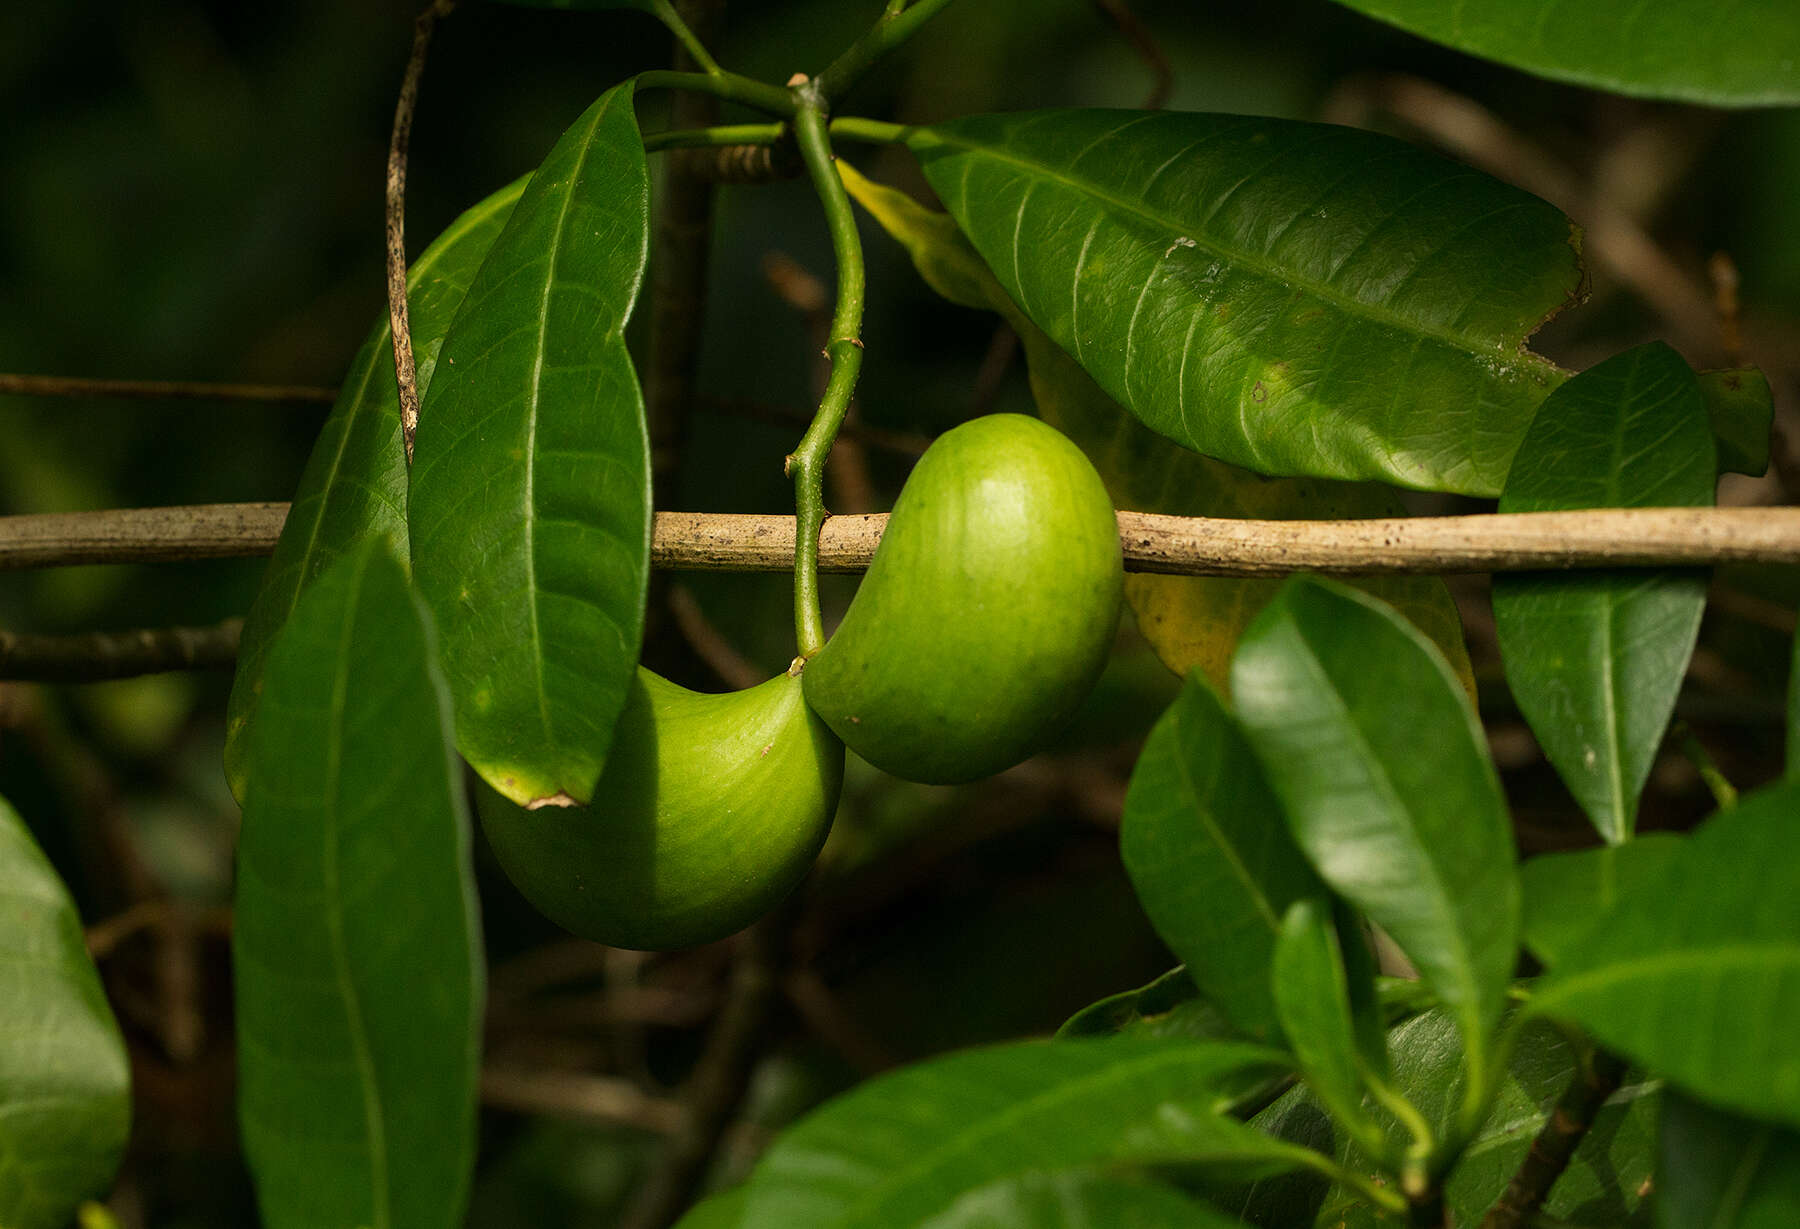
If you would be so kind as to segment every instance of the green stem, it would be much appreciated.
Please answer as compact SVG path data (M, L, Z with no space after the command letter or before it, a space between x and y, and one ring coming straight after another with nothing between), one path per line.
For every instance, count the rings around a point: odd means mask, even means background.
M722 70L693 31L674 8L670 0L652 0L652 12L681 44L693 61L708 74L722 74Z
M786 128L780 123L725 125L691 129L676 129L647 135L644 140L646 152L652 153L674 148L720 147L742 145L769 145L778 141Z
M684 72L669 70L652 70L638 74L635 80L638 90L667 89L685 89L713 95L782 118L793 117L796 103L793 94L786 89L723 70L715 72Z
M907 126L859 117L847 116L832 119L829 131L834 138L872 144L903 144L912 130Z
M837 298L827 349L832 371L813 422L788 462L796 498L795 621L800 656L811 657L823 647L825 641L818 589L818 541L825 514L822 487L824 466L837 433L847 413L864 354L860 333L864 306L865 276L861 243L850 201L833 161L823 95L814 82L796 86L794 128L802 159L824 209L837 267Z
M1726 778L1704 746L1685 722L1678 722L1674 731L1679 737L1683 752L1694 766L1713 798L1717 809L1728 810L1737 804L1739 795L1735 786Z
M829 100L839 98L876 62L909 39L918 29L954 0L917 0L909 6L901 7L891 0L875 24L819 74L816 79L823 98Z
M777 143L787 131L786 125L777 123L712 126L692 129L674 129L645 136L645 150L652 153L675 148L717 147L740 145L768 145ZM832 119L827 127L831 138L871 144L903 144L912 129L907 126L852 116Z

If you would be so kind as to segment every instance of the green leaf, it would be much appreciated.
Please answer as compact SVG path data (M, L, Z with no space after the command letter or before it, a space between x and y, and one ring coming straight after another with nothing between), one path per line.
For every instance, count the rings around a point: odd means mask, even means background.
M1122 858L1142 906L1166 944L1184 962L1197 987L1247 1035L1279 1044L1281 1027L1270 983L1270 966L1284 914L1296 900L1324 894L1324 888L1287 832L1279 804L1242 732L1207 684L1195 675L1153 729L1136 764L1127 796L1120 836Z
M924 1223L924 1229L1173 1229L1230 1229L1240 1223L1163 1185L1079 1172L1030 1175L1005 1180L966 1193L944 1212Z
M1094 1163L1187 1161L1237 1169L1249 1176L1315 1163L1310 1153L1271 1139L1227 1114L1285 1068L1283 1055L1243 1043L1158 1042L1116 1038L1105 1041L1026 1042L956 1053L875 1079L828 1103L777 1139L750 1179L742 1229L846 1229L857 1226L904 1229L945 1210L962 1194L1000 1179Z
M1333 126L1223 115L1067 110L975 117L912 131L909 142L933 187L1019 307L1144 424L1197 452L1268 474L1371 480L1479 495L1495 495L1532 412L1563 373L1524 348L1527 335L1575 294L1581 276L1570 221L1550 205L1472 170L1385 136Z
M483 991L481 947L469 849L470 827L428 620L384 542L372 541L344 556L308 589L270 652L263 700L251 735L249 787L240 842L233 942L242 1132L264 1220L273 1229L366 1226L375 1229L460 1225L473 1156Z
M741 1185L712 1195L695 1205L677 1222L676 1229L737 1229L741 1222L747 1190Z
M1705 603L1706 575L1694 570L1638 570L1496 575L1492 607L1507 681L1545 754L1603 837L1613 845L1629 839L1635 830L1638 799L1653 763L1696 640ZM1575 377L1551 394L1520 448L1498 509L1505 513L1602 507L1704 506L1713 503L1715 456L1702 397L1688 365L1664 343L1649 343L1612 358Z
M1561 1093L1576 1076L1575 1057L1566 1038L1540 1021L1526 1025L1500 1079L1492 1110L1470 1140L1445 1185L1446 1201L1457 1225L1475 1226L1518 1169ZM1576 1225L1623 1225L1637 1208L1654 1160L1656 1110L1660 1099L1658 1083L1633 1074L1599 1111L1564 1174L1552 1188L1543 1211ZM1393 1090L1413 1105L1439 1139L1454 1128L1467 1094L1461 1043L1455 1020L1441 1010L1414 1017L1390 1031L1387 1044L1393 1056ZM1321 1146L1351 1170L1374 1174L1374 1161L1341 1132L1321 1137L1319 1099L1304 1084L1288 1092L1251 1121L1286 1140ZM1245 1202L1246 1219L1278 1229L1305 1223L1328 1226L1372 1224L1355 1193L1337 1189L1324 1196L1316 1221L1265 1215L1284 1195L1277 1181L1262 1184ZM1410 1142L1410 1135L1380 1107L1371 1109L1397 1147Z
M1769 466L1774 406L1772 392L1766 377L1758 368L1748 368L1704 371L1697 374L1717 452L1719 472L1735 472L1760 478Z
M84 943L81 921L63 883L16 812L0 798L0 990L0 1224L9 1229L64 1229L81 1201L110 1184L124 1149L131 1119L130 1075L125 1046Z
M1655 1204L1657 1229L1790 1229L1800 1223L1800 1133L1726 1113L1674 1092L1663 1098Z
M1357 1024L1353 1017L1349 985L1330 908L1317 899L1296 901L1286 912L1275 949L1271 980L1282 1027L1307 1082L1336 1119L1361 1140L1380 1140L1380 1129L1363 1109L1364 1089Z
M622 333L643 277L648 243L647 167L628 82L604 94L561 138L533 178L471 287L445 341L442 363L422 407L410 493L412 561L419 590L437 617L444 669L455 701L458 748L497 791L522 806L546 800L589 802L635 670L642 634L651 527L649 455L642 397Z
M1549 78L1626 94L1727 106L1755 106L1800 102L1800 11L1788 0L1739 0L1724 6L1704 0L1596 0L1573 6L1554 0L1480 0L1449 5L1438 0L1339 0L1348 7L1431 40Z
M309 458L280 537L244 624L233 687L227 709L224 757L228 782L240 803L244 798L249 726L260 696L269 648L306 587L335 559L366 538L384 538L403 557L406 551L406 476L388 316L384 313L353 360ZM445 333L481 263L503 227L527 182L523 177L468 209L438 236L413 263L408 275L409 321L421 394L429 388Z
M1790 671L1788 687L1784 757L1784 778L1790 781L1800 781L1800 634L1793 639L1790 657Z
M1618 846L1538 856L1520 865L1525 943L1546 966L1554 966L1568 950L1622 898L1639 891L1680 856L1686 842L1673 833L1650 833Z
M1519 907L1511 829L1479 720L1440 654L1417 631L1375 600L1335 583L1304 577L1291 580L1247 632L1232 666L1239 721L1283 804L1296 840L1326 883L1390 935L1456 1017L1476 1068L1484 1069L1485 1053L1516 961Z
M1081 446L1101 474L1117 508L1177 515L1272 519L1343 519L1407 515L1399 494L1387 486L1312 479L1269 479L1183 449L1146 428L1109 397L1075 361L1020 312L948 215L923 208L903 193L875 184L840 162L845 186L891 236L906 247L923 279L938 293L960 305L999 312L1022 338L1038 414ZM1127 574L1124 589L1141 631L1165 664L1180 677L1199 667L1223 694L1229 687L1229 658L1244 627L1280 588L1277 580L1141 574ZM1472 694L1474 683L1456 605L1442 579L1422 576L1372 576L1351 582L1395 606L1437 642Z
M1058 1039L1102 1038L1122 1035L1147 1038L1203 1040L1232 1038L1237 1031L1221 1008L1202 996L1185 966L1178 966L1147 985L1102 999L1071 1016L1055 1034Z
M1696 829L1664 872L1635 887L1561 955L1533 998L1533 1010L1578 1025L1615 1050L1712 1103L1793 1126L1800 1125L1800 1011L1800 863L1794 856L1794 835L1800 828L1800 784L1788 783L1753 794Z

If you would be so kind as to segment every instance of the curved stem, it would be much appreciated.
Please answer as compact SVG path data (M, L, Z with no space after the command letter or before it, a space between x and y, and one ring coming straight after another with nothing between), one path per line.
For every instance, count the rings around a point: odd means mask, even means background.
M812 657L825 643L818 591L818 536L824 520L822 484L825 460L847 412L864 355L860 336L865 290L863 255L852 206L834 164L826 121L824 97L814 82L795 87L795 133L804 163L823 206L837 264L837 298L827 349L832 371L813 422L788 462L795 485L797 528L795 559L795 624L800 656Z
M675 9L670 0L652 0L652 13L680 43L695 64L708 74L722 74L723 71L694 32Z
M817 76L816 81L822 97L827 100L838 98L881 58L905 42L922 26L954 0L916 0L904 8L891 0L876 23Z
M794 97L788 90L724 70L713 72L683 72L671 70L651 70L636 75L635 82L640 91L656 89L684 89L713 95L782 118L792 118L796 105Z

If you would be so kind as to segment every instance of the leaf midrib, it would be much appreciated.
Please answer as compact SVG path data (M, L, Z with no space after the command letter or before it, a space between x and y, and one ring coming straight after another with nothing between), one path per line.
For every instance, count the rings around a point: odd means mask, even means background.
M1191 234L1188 226L1143 205L1126 200L1072 173L987 145L950 135L940 128L927 128L916 133L911 143L915 150L934 141L1036 173L1070 190L1087 195L1121 213L1195 241L1196 247L1218 258L1239 265L1264 280L1296 288L1349 314L1413 335L1434 339L1468 354L1530 363L1549 373L1558 371L1554 364L1529 350L1524 343L1530 332L1486 344L1471 335L1410 319L1382 303L1373 303L1348 295L1327 284L1294 274L1262 258L1224 244L1210 233ZM1567 302L1567 295L1551 311Z
M340 630L332 687L324 798L331 800L327 822L320 826L324 847L322 869L325 916L334 971L343 1002L352 1057L360 1075L365 1124L369 1137L374 1229L387 1229L391 1222L388 1185L388 1164L385 1117L359 996L349 962L338 872L338 801L342 777L342 734L347 723L350 647L367 571L366 563L350 592Z
M525 485L523 496L527 548L523 554L529 597L531 659L538 712L545 739L554 748L558 742L551 716L547 691L537 572L537 510L535 505L536 449L541 383L544 364L551 303L571 207L601 123L611 113L616 103L612 102L596 110L569 176L548 247L547 271L541 298L529 393L525 450ZM592 781L580 789L567 789L575 783L555 779L554 786L577 795L592 789Z
M1065 1101L1121 1081L1155 1071L1158 1067L1194 1061L1191 1053L1175 1050L1120 1062L1082 1075L1012 1103L999 1113L985 1117L976 1129L951 1136L947 1141L918 1155L913 1163L891 1173L859 1199L853 1201L837 1224L843 1229L881 1223L866 1218L881 1212L887 1200L939 1166L944 1159L966 1150L970 1141L990 1139L1020 1120ZM1215 1075L1220 1079L1260 1064L1276 1068L1280 1066L1280 1053L1273 1051L1262 1057L1246 1054L1243 1065L1220 1070ZM1230 1120L1250 1132L1255 1128Z

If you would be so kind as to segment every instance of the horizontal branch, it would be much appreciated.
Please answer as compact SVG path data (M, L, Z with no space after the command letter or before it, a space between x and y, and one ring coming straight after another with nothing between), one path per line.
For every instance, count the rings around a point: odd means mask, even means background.
M169 627L62 635L23 634L0 630L0 681L93 682L180 670L229 667L235 662L244 620L233 618L208 627Z
M184 399L250 401L330 405L336 399L337 389L317 386L108 379L0 373L0 394L51 397L85 397L139 399Z
M1338 521L1283 521L1177 517L1121 511L1118 518L1127 571L1265 578L1304 570L1344 574L1493 572L1590 568L1800 563L1800 507L1626 509ZM149 562L267 555L275 545L288 505L264 502L0 517L0 570L78 564ZM793 567L795 519L778 515L661 512L656 517L652 554L653 566L674 571L786 571ZM831 516L820 534L820 568L853 573L867 568L886 522L885 514Z

